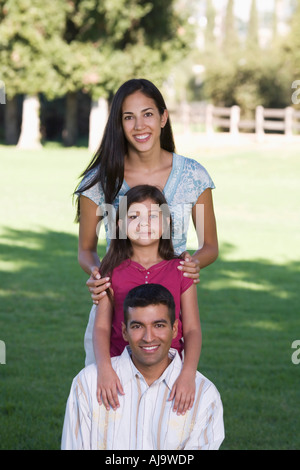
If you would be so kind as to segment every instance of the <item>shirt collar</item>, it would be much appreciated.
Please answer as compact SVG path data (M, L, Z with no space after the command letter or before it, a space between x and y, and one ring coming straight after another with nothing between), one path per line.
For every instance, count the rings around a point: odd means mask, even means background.
M129 259L130 260L127 260L131 266L137 269L139 270L137 271L144 272L146 271L151 272L156 271L160 269L165 266L168 262L168 260L163 260L155 264L148 268L147 269L137 262Z
M136 375L144 379L142 375L136 367L132 361L131 356L131 350L129 346L125 346L123 353L119 356L118 367L122 379L123 387L130 381L136 379ZM169 353L169 357L171 361L169 365L165 370L161 376L154 383L161 383L163 380L170 390L171 390L175 382L179 375L182 368L182 362L178 352L176 349L170 348Z

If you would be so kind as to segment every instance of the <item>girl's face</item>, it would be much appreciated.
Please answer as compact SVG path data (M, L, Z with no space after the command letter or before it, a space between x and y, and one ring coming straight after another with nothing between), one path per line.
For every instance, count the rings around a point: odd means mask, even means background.
M158 243L162 235L163 225L163 215L159 205L150 199L144 200L146 201L131 204L127 212L126 229L127 236L131 241L131 242L148 246L155 243Z
M125 98L122 108L122 123L125 136L128 143L129 149L141 152L149 151L155 146L160 146L160 138L161 130L166 124L168 117L167 109L161 116L154 100L145 95L142 92L138 91Z

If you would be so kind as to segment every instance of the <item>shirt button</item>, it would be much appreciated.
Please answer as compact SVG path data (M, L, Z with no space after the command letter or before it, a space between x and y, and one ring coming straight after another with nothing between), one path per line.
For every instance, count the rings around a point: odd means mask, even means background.
M145 284L148 284L148 281L145 281Z
M150 274L150 272L147 272L147 274Z

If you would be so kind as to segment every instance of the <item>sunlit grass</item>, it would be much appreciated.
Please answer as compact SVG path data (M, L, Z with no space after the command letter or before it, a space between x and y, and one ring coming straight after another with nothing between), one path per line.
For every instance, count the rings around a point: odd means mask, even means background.
M282 331L284 327L277 323L269 321L258 321L256 322L251 322L245 323L245 327L255 328L273 331Z
M212 265L201 271L201 281L197 288L203 336L203 348L198 368L217 385L223 399L226 435L222 449L294 449L299 447L300 437L298 408L300 384L300 367L291 362L291 343L300 337L299 301L300 259L300 225L299 212L300 188L298 179L300 164L298 147L291 145L264 147L257 146L224 148L203 146L200 139L179 140L178 152L196 158L208 169L217 187L213 192L220 247L219 259ZM0 339L6 343L6 365L0 365L0 449L59 449L65 405L72 379L84 365L83 337L91 305L90 297L85 285L86 277L77 262L78 227L74 222L75 208L72 202L72 195L80 174L91 157L86 149L47 148L37 152L18 151L12 148L0 147L0 160L2 180L0 214ZM189 234L189 249L194 250L197 245L192 228ZM103 256L105 245L99 244L99 251Z

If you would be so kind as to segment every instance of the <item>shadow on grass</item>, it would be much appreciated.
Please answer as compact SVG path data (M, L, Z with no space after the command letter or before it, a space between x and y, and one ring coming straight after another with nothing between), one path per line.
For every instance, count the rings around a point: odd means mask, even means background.
M223 449L258 449L295 448L300 439L295 409L298 405L300 365L295 367L291 360L291 343L300 338L299 317L299 298L300 262L294 262L285 266L272 264L267 260L235 261L228 259L234 247L224 244L220 250L221 256L213 265L201 272L201 282L198 288L199 305L203 332L203 347L199 369L214 382L220 391L224 406L226 436ZM0 449L59 449L65 405L72 379L84 365L83 337L88 318L91 302L85 283L88 276L80 269L77 260L77 235L47 231L35 232L6 229L0 242L0 298L1 302L0 339L6 343L6 365L0 365L1 392L0 411L1 428L6 430L0 441ZM99 253L102 257L106 248L99 246Z

